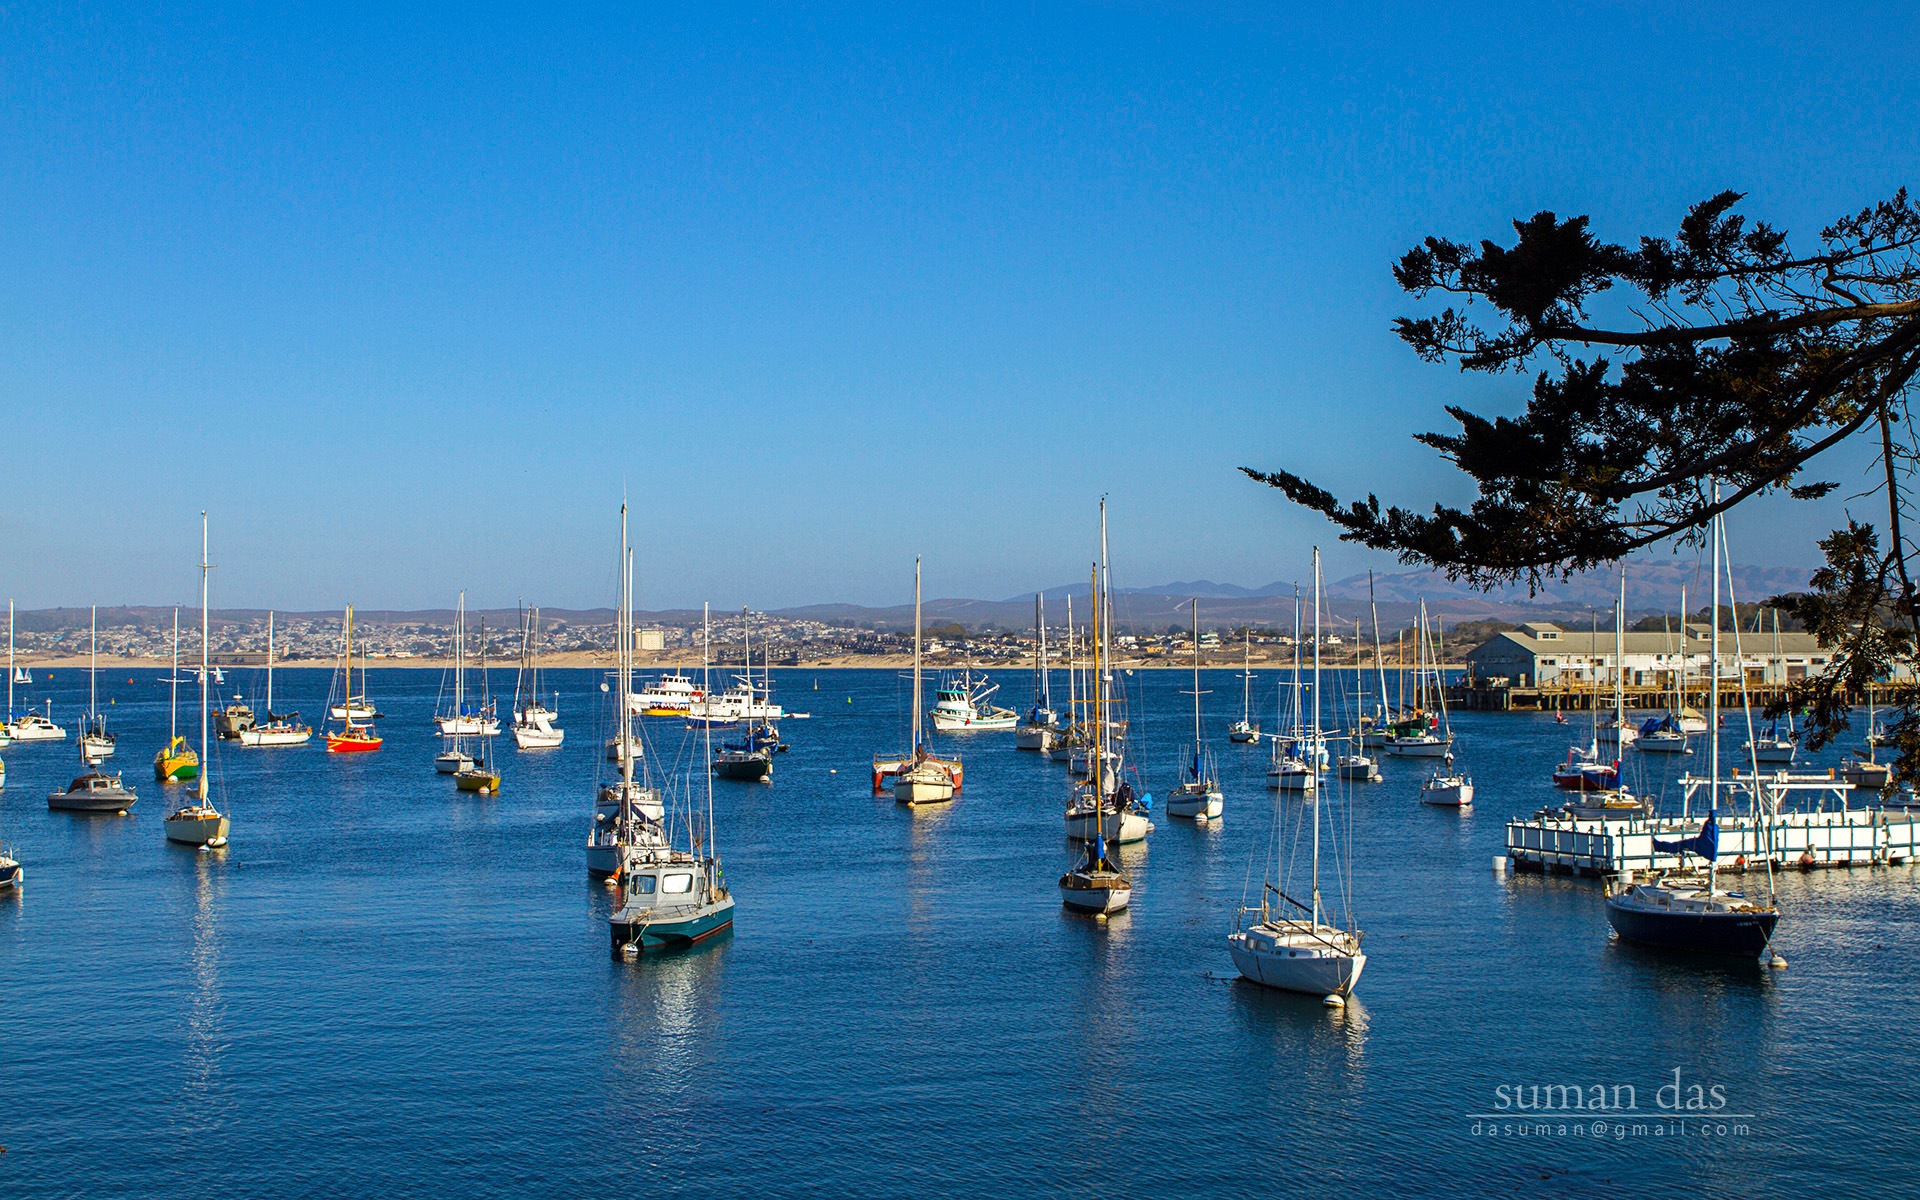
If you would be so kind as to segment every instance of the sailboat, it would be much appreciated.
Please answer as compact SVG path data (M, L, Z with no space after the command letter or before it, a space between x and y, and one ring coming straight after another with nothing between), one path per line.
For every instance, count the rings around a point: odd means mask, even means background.
M1192 600L1193 626L1192 694L1194 701L1194 740L1183 762L1182 782L1168 793L1166 811L1170 817L1186 817L1204 821L1222 816L1224 797L1219 785L1217 767L1204 743L1202 729L1197 598Z
M92 608L90 632L89 679L89 712L81 723L78 735L81 757L86 761L96 764L113 755L116 747L116 736L105 729L104 716L98 711L97 702L97 605Z
M1635 741L1636 732L1626 719L1625 682L1626 661L1624 653L1626 574L1622 568L1619 583L1619 590L1614 617L1615 643L1612 675L1614 684L1614 712L1609 720L1600 724L1596 734L1596 744L1611 747L1615 760L1619 758L1621 748Z
M516 682L513 716L513 734L517 748L524 750L558 748L564 740L564 731L558 724L558 691L554 691L554 706L548 709L540 701L540 678L538 652L539 609L536 605L523 619L521 660Z
M1243 683L1243 715L1229 726L1229 742L1237 744L1253 744L1261 740L1259 726L1251 720L1251 685L1253 677L1250 667L1250 650L1251 628L1243 629L1243 669L1241 676Z
M1843 761L1838 773L1850 786L1857 789L1879 791L1884 790L1890 778L1891 770L1889 765L1877 763L1876 748L1884 740L1873 735L1879 728L1876 719L1876 700L1874 688L1869 684L1867 690L1869 735L1865 740L1866 752L1863 757L1856 752Z
M1036 669L1034 705L1023 722L1016 727L1015 748L1045 753L1049 750L1058 731L1058 715L1051 707L1050 686L1043 595L1036 592Z
M1757 763L1791 766L1797 749L1791 711L1788 711L1786 732L1783 736L1778 718L1771 721L1764 737L1753 737L1741 748ZM1773 614L1774 663L1785 663L1781 651L1778 609ZM1758 619L1756 615L1755 632L1758 633Z
M1093 822L1080 861L1058 879L1063 907L1103 918L1128 906L1133 884L1111 855L1104 822ZM1105 674L1099 634L1101 606L1098 569L1096 565L1092 594L1094 606L1094 670L1091 683L1093 728L1104 732L1109 726L1105 718ZM1090 806L1096 813L1109 791L1103 771L1108 767L1104 755L1097 754L1092 757L1090 780L1078 787L1069 807L1070 820L1074 806Z
M1277 791L1311 793L1317 790L1324 761L1319 761L1324 755L1324 748L1317 734L1311 742L1304 736L1304 707L1301 689L1302 664L1301 657L1301 603L1296 585L1293 630L1293 664L1290 684L1292 724L1292 735L1284 738L1277 732L1273 738L1272 760L1266 772L1267 788ZM1317 659L1319 639L1316 632L1315 653ZM1318 703L1317 690L1313 702Z
M205 761L208 750L210 717L209 704L210 663L209 578L212 567L208 555L207 514L202 511L203 543L200 567L202 578L202 619L200 687L200 754L207 769L199 773L194 791L180 806L166 816L163 823L166 838L169 842L206 848L227 846L231 819L218 811L209 799L210 763Z
M670 833L658 844L628 846L622 851L622 903L608 920L613 953L632 957L650 949L685 949L731 929L735 907L715 846L712 772L706 774L706 810L703 830L696 830L690 780L685 795L686 850L673 845ZM703 727L708 759L712 759L711 724ZM622 696L621 721L626 723L629 712Z
M452 705L450 709L436 713L433 719L437 730L445 741L445 747L434 759L437 773L454 775L474 767L474 759L465 749L465 737L479 732L480 720L469 716L465 700L465 674L464 661L467 639L465 625L464 589L459 594L453 638L454 656Z
M1605 904L1609 924L1622 939L1657 947L1700 953L1744 954L1778 965L1770 944L1780 915L1772 894L1770 858L1768 862L1768 896L1764 898L1719 889L1717 882L1718 832L1717 816L1720 782L1719 736L1709 736L1709 808L1699 835L1675 840L1653 839L1655 852L1678 854L1682 865L1678 871L1664 872L1648 883L1631 883L1630 876L1610 880ZM1709 728L1719 729L1719 601L1724 540L1723 518L1717 512L1712 521L1713 616L1710 647ZM1704 860L1705 876L1686 868L1688 854Z
M933 755L926 745L923 722L922 608L921 561L917 556L915 567L915 598L913 680L911 703L911 749L908 755L889 758L876 757L874 764L875 789L879 791L883 780L890 780L895 801L912 806L952 801L962 788L963 768L961 761Z
M1442 764L1421 784L1420 799L1423 804L1446 807L1468 807L1474 802L1474 787L1472 779L1455 769L1454 742L1446 705L1446 690L1442 665L1444 658L1436 632L1434 636L1432 661L1442 737L1446 749ZM1427 650L1430 627L1423 599L1420 603L1419 626L1422 653Z
M1361 948L1363 933L1353 925L1350 875L1340 882L1347 909L1345 926L1333 924L1323 904L1321 889L1322 832L1321 807L1317 791L1308 801L1313 826L1310 901L1302 904L1273 881L1281 857L1284 816L1276 796L1274 837L1258 908L1243 905L1236 913L1235 927L1228 937L1228 951L1240 976L1271 988L1326 996L1328 1004L1342 1004L1359 980L1367 960ZM1318 624L1321 588L1319 551L1316 546L1313 560L1315 613ZM1314 686L1314 730L1318 732L1319 687ZM1244 928L1239 926L1250 917L1258 918Z
M1365 717L1364 684L1360 647L1361 643L1360 623L1356 621L1354 641L1355 649L1355 691L1352 711L1355 716L1355 729L1349 750L1338 757L1335 766L1337 776L1341 779L1356 782L1377 782L1382 780L1375 759L1365 753L1364 728ZM1384 705L1384 687L1381 700Z
M634 639L632 629L632 552L628 542L628 513L624 501L621 508L621 539L619 608L616 614L616 686L613 690L615 735L608 743L617 751L609 760L619 763L619 778L597 789L594 820L586 842L587 865L590 876L618 876L626 866L630 850L665 848L664 806L657 790L635 778L635 764L645 762L639 737L633 730L632 692Z
M340 704L330 704L329 715L332 719L342 721L349 724L370 722L383 716L364 694L356 696L352 694L352 658L351 625L352 607L348 605L345 656L345 693ZM363 646L361 665L361 684L364 692L366 684L366 654Z
M1431 646L1423 599L1414 632L1417 644L1416 649L1414 679L1415 701L1410 714L1402 700L1402 720L1395 722L1394 730L1381 749L1391 756L1452 759L1451 732L1441 735L1439 722L1427 714L1426 705L1432 691L1445 692L1429 656ZM1404 685L1404 657L1402 663Z
M275 613L269 611L266 690L266 725L254 723L239 733L237 741L244 747L274 747L302 745L310 741L313 733L311 727L301 722L297 712L280 714L273 712L273 693L275 658Z
M342 689L343 703L330 708L335 718L342 721L342 728L325 733L328 753L356 753L377 751L383 743L370 724L361 723L363 719L359 714L374 715L372 706L366 703L364 696L354 696L353 688L352 649L353 607L347 605L343 622L344 639ZM362 670L362 687L365 688L364 664Z
M740 782L771 782L772 756L779 746L778 734L770 724L749 722L738 742L724 743L717 751L712 749L710 735L708 739L710 774ZM750 636L750 610L742 608L745 680L749 695L754 694ZM703 676L710 647L710 628L703 608ZM704 728L712 728L709 722Z
M155 754L154 767L157 780L163 783L192 780L199 774L200 762L198 755L178 733L177 719L178 688L180 683L179 668L179 631L178 610L176 606L173 615L172 672L170 678L170 739L168 745Z
M1105 502L1100 503L1100 558L1094 565L1091 588L1094 612L1092 634L1093 661L1088 688L1097 708L1090 733L1088 781L1075 792L1064 814L1066 836L1077 841L1125 844L1144 840L1155 828L1151 820L1152 795L1141 795L1126 777L1126 767L1118 741L1125 724L1109 715L1114 701L1108 690L1112 680L1112 596Z
M1590 741L1586 747L1570 746L1566 761L1553 772L1552 781L1556 788L1577 791L1600 791L1617 789L1621 779L1620 765L1617 760L1610 762L1603 758L1600 751L1597 682L1595 692L1590 698ZM1590 611L1591 631L1591 645L1597 647L1597 614Z
M473 735L478 753L453 774L457 790L483 796L497 795L501 789L501 775L494 765L493 739L498 729L497 721L493 719L494 704L490 694L489 675L486 665L486 636L483 616L479 621L481 703L479 711L483 716L478 735ZM460 745L457 737L454 745Z

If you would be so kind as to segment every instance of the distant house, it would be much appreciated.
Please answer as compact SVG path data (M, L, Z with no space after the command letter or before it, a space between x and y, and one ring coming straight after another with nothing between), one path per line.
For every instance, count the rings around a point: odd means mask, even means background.
M1466 655L1471 677L1484 682L1504 681L1515 686L1570 685L1614 682L1616 635L1611 631L1569 630L1552 623L1533 622L1495 636ZM1636 687L1672 687L1680 670L1690 680L1705 679L1711 660L1711 627L1701 622L1668 632L1627 632L1621 658L1626 684ZM1733 632L1721 631L1721 677L1734 680L1743 669L1750 684L1779 684L1822 672L1830 661L1827 650L1809 633L1781 633L1777 653L1772 633L1741 633L1737 667Z

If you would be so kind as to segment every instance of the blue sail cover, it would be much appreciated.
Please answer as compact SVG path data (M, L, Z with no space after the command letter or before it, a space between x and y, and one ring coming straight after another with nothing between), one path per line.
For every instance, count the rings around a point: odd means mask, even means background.
M1659 852L1680 854L1691 853L1711 862L1717 860L1718 850L1718 830L1715 812L1710 810L1700 833L1692 838L1668 841L1655 838L1652 843L1655 850Z

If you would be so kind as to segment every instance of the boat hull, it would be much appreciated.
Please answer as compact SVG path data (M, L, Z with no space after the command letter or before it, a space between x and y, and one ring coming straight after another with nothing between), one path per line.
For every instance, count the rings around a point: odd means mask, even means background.
M500 792L501 778L498 773L482 770L464 770L455 775L456 789L462 792L483 795L496 795Z
M1365 954L1318 954L1285 947L1267 950L1254 947L1242 936L1229 939L1230 955L1239 974L1253 983L1274 989L1313 995L1347 995L1357 985L1367 960Z
M1131 884L1124 879L1091 878L1073 873L1061 877L1060 889L1063 906L1072 911L1085 914L1104 915L1124 910L1130 902Z
M0 891L10 890L19 887L23 882L23 869L19 863L10 859L0 859Z
M50 810L97 814L123 814L137 803L137 796L129 792L55 792L49 794L48 805Z
M1051 748L1054 732L1050 726L1021 726L1016 729L1015 749L1045 753Z
M685 949L725 932L732 926L735 905L730 896L716 904L700 906L683 916L659 917L649 915L645 920L623 921L617 912L609 922L611 949L618 956L630 946L636 947L640 952Z
M155 769L156 779L162 782L183 782L196 779L199 774L199 765L197 755L191 754L170 756L163 753L155 759Z
M52 741L63 741L67 735L64 727L50 724L27 724L18 721L8 729L13 742L26 743Z
M1151 821L1145 814L1135 811L1116 812L1105 808L1102 813L1104 820L1104 837L1109 843L1126 844L1144 841L1154 827ZM1065 817L1066 836L1077 841L1086 842L1093 841L1099 828L1092 812L1070 813Z
M522 750L551 749L561 747L564 737L564 730L558 729L545 730L516 727L513 734L517 748Z
M896 776L893 783L894 799L901 804L915 805L950 802L955 798L955 790L951 777L944 772L930 772L924 771L910 772Z
M771 774L771 759L755 755L742 758L716 759L713 765L713 773L718 778L735 781L756 782L768 779Z
M1223 792L1213 789L1202 791L1190 791L1175 789L1166 799L1165 810L1170 817L1197 819L1212 819L1222 816L1224 802Z
M314 734L310 728L280 729L256 727L240 732L237 739L242 747L282 747L308 744Z
M230 830L230 819L225 815L209 810L182 810L168 815L163 823L166 840L178 844L197 846L224 846Z
M326 740L328 753L367 753L379 750L383 743L383 739L375 737L348 736L329 734Z
M1671 950L1756 957L1768 945L1778 920L1778 912L1655 912L1638 905L1622 902L1618 896L1607 898L1607 919L1619 937L1638 944Z
M1474 785L1466 780L1446 782L1430 782L1422 785L1420 797L1422 804L1440 807L1467 807L1472 805L1474 797Z

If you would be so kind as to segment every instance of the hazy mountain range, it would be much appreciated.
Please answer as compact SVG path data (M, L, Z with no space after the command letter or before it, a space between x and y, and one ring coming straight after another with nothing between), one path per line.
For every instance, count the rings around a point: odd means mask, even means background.
M1523 585L1480 594L1430 571L1406 571L1374 575L1373 587L1383 628L1397 628L1411 621L1421 599L1444 624L1473 619L1585 621L1589 608L1611 612L1619 585L1617 572L1597 571L1550 583L1531 597ZM1199 580L1115 590L1116 624L1125 629L1156 631L1191 620L1189 602L1199 599L1202 627L1291 626L1295 585L1290 580L1253 587ZM1684 586L1689 610L1698 611L1707 603L1711 580L1689 563L1650 561L1628 565L1627 602L1630 617L1678 610ZM923 602L926 623L1021 631L1033 627L1034 600L1032 594L999 600L936 598ZM772 616L885 629L909 629L912 621L912 605L876 606L827 603L772 610ZM1812 571L1804 568L1735 567L1733 583L1736 598L1749 603L1804 588ZM1329 625L1368 621L1368 575L1356 574L1325 584L1325 620ZM117 606L100 610L101 627L166 624L172 620L171 606ZM87 608L22 611L17 618L21 629L38 632L86 626ZM419 623L450 625L452 609L397 611L359 609L355 619L370 624ZM1045 589L1049 625L1064 623L1068 598L1075 600L1075 624L1084 624L1086 583ZM611 608L581 610L542 609L543 619L589 625L611 623ZM641 624L698 625L699 610L679 609L638 613ZM469 621L505 631L518 627L515 610L469 611ZM265 620L265 610L219 610L215 615L220 622ZM282 613L287 618L334 620L338 612ZM737 614L715 612L716 629L726 629Z

